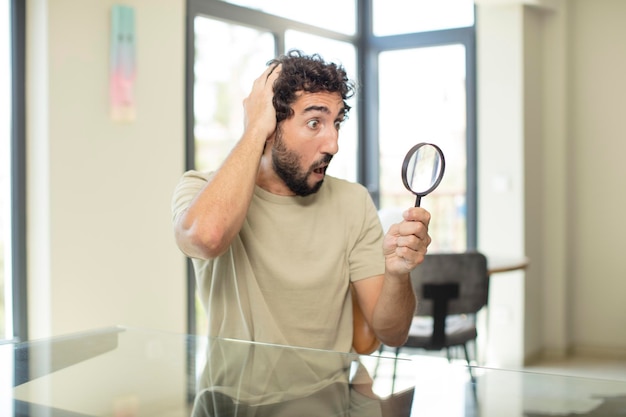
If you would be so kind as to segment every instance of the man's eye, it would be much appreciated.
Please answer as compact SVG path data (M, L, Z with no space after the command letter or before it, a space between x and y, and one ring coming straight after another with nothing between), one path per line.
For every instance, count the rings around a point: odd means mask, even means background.
M308 121L307 126L312 129L316 129L319 125L319 121L314 119L315 120L312 120Z
M340 130L341 127L343 123L343 121L337 120L339 121L335 121L335 126L336 130Z

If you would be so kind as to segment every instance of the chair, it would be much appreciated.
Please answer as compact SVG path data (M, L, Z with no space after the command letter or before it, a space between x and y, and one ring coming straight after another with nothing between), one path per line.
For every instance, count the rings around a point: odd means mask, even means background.
M411 280L419 303L409 332L409 338L403 346L395 348L396 358L402 348L419 348L431 351L446 349L448 360L450 360L449 348L462 345L468 366L471 362L466 344L477 339L476 313L486 306L488 300L489 278L486 256L478 252L466 252L462 253L430 254L425 256L424 262L412 271ZM394 365L394 379L396 370Z

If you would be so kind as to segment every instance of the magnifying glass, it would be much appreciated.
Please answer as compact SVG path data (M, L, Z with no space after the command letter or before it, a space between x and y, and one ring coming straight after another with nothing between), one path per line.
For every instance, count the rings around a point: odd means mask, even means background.
M419 143L410 149L404 159L402 169L402 179L406 188L416 196L415 207L419 207L422 197L432 192L439 184L443 177L445 169L445 161L443 153L440 148L436 145L428 143Z

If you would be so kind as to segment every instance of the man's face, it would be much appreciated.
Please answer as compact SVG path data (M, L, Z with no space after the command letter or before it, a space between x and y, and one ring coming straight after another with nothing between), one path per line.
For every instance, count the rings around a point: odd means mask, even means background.
M317 192L322 185L327 167L333 156L338 150L338 133L340 125L344 118L344 103L339 93L306 93L302 92L293 105L294 115L290 118L285 120L278 126L272 150L272 161L274 170L292 192L297 195L304 196Z

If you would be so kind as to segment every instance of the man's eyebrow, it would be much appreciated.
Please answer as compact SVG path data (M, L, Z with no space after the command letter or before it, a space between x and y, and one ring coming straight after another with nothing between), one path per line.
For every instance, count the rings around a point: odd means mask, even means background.
M314 105L313 105L306 107L303 111L303 113L306 113L315 111L319 111L325 113L330 113L330 109L328 107L324 106Z
M316 105L312 105L307 107L303 110L303 114L305 114L309 112L318 111L328 114L332 114L331 113L330 109L326 106ZM343 106L339 111L338 116L343 116L346 114L346 110Z

